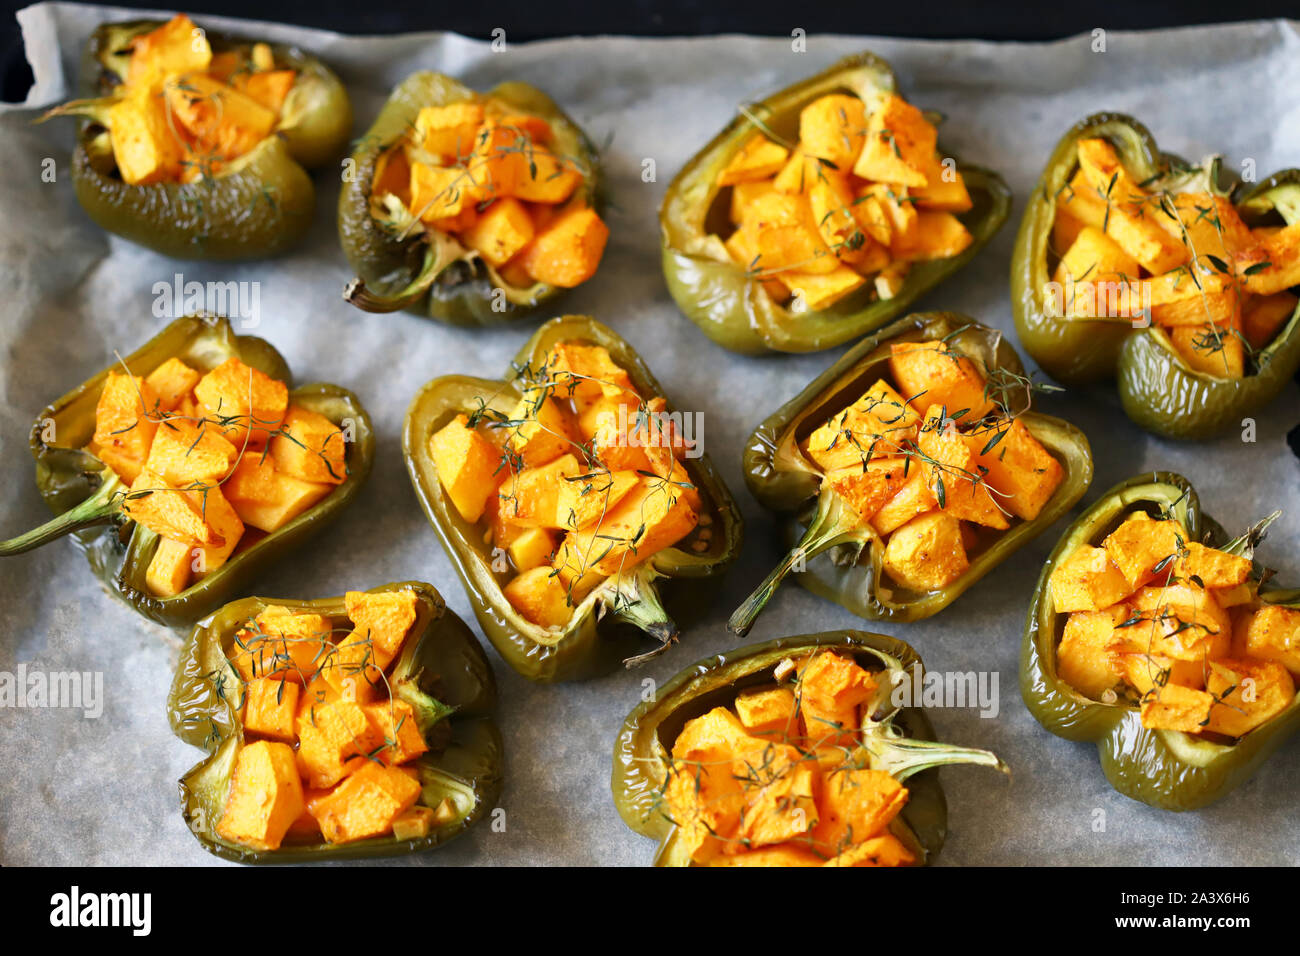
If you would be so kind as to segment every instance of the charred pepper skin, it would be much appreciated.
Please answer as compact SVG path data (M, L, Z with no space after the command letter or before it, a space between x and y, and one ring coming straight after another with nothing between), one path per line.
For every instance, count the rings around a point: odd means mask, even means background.
M1069 740L1095 743L1106 780L1121 794L1160 809L1179 811L1200 809L1214 803L1251 777L1276 749L1300 728L1300 694L1286 709L1230 746L1197 739L1179 732L1150 729L1142 725L1139 710L1122 702L1107 704L1082 696L1056 674L1056 651L1066 616L1055 613L1047 586L1053 569L1080 544L1097 544L1125 518L1139 509L1168 513L1182 522L1191 540L1221 548L1230 540L1220 525L1203 512L1195 488L1180 474L1157 471L1138 475L1111 488L1066 530L1043 567L1028 613L1021 653L1020 686L1024 702L1035 719L1049 732ZM1300 608L1300 590L1265 586L1259 593L1263 603Z
M1051 316L1045 286L1051 279L1046 265L1058 193L1067 186L1076 165L1077 141L1098 136L1111 142L1127 169L1140 181L1161 175L1184 160L1159 150L1149 130L1134 118L1120 113L1098 113L1079 122L1059 141L1026 205L1014 248L1011 273L1013 315L1021 345L1045 372L1065 385L1078 386L1114 377L1125 412L1136 424L1153 433L1178 440L1204 440L1228 430L1269 403L1300 369L1300 307L1257 357L1260 370L1239 380L1223 378L1192 370L1174 348L1165 330L1155 326L1140 328L1117 321L1067 319ZM1254 185L1236 182L1217 190L1241 209L1249 221L1276 212L1288 222L1300 221L1300 170L1288 168Z
M172 258L196 260L247 260L278 256L302 241L310 227L315 205L314 187L307 170L321 167L344 152L353 121L350 103L341 81L324 63L296 48L269 43L276 65L300 71L285 109L294 113L281 129L209 182L128 185L115 174L111 155L95 144L102 127L92 120L81 123L72 159L72 179L77 199L92 220L106 230ZM86 96L102 97L125 78L129 57L127 42L162 25L163 21L139 20L101 25L91 36L83 57L82 72ZM215 52L251 47L253 42L208 32L207 37Z
M876 330L906 312L913 302L969 262L1002 226L1010 212L1011 192L995 172L956 161L975 206L958 217L973 236L972 246L950 259L914 263L900 291L892 299L871 301L870 285L823 310L794 312L774 302L716 242L707 240L718 202L717 176L758 127L743 115L736 118L686 164L670 184L660 210L663 273L669 289L680 310L712 340L731 351L747 354L770 352L800 353L830 349ZM776 93L749 108L776 133L798 139L799 109L820 96L844 90L856 93L895 92L898 84L887 62L866 52L841 60L823 72Z
M346 623L346 608L343 596L309 601L251 597L230 603L195 626L182 651L167 703L170 728L181 740L207 751L209 755L180 779L180 804L185 823L205 850L223 859L244 863L295 863L397 856L435 848L466 831L497 804L503 781L503 743L495 720L496 686L490 663L470 629L446 605L438 591L426 582L408 581L373 587L369 593L412 591L417 595L417 617L393 670L393 682L407 678L452 712L425 734L431 750L409 765L419 768L425 803L431 806L450 796L456 808L456 817L419 839L399 840L392 836L336 845L323 842L285 845L274 851L259 851L224 840L216 834L238 749L245 743L239 715L240 677L227 660L239 628L270 605L286 606L296 613L315 613Z
M483 632L510 666L527 679L542 682L581 680L605 674L645 651L645 635L613 613L599 615L594 603L568 629L551 634L526 622L511 606L501 591L503 582L491 569L492 556L480 529L464 521L444 494L428 446L430 436L458 414L473 414L481 400L510 408L521 394L515 381L492 381L461 376L447 376L432 380L413 398L404 423L403 452L416 495L463 583ZM707 546L703 551L688 550L684 543L660 551L636 567L643 591L649 588L653 603L654 579L671 581L673 593L664 601L671 611L692 615L709 606L712 590L709 579L722 573L739 554L744 526L738 506L706 455L682 462L703 499L703 512L712 518ZM647 398L666 394L638 354L615 332L587 316L561 316L542 325L514 359L515 367L536 367L552 346L565 340L603 346L628 373L638 393ZM659 640L674 641L660 633Z
M905 668L922 668L921 658L909 644L889 636L861 631L834 631L785 637L706 658L683 670L659 687L654 699L640 704L631 712L619 730L614 743L611 789L614 803L624 823L635 832L658 841L654 866L690 866L673 845L674 824L662 810L660 796L669 768L668 757L672 744L685 723L714 707L727 704L740 689L773 681L772 670L784 659L825 648L850 656L860 665L876 671L880 669L879 652L897 660ZM908 801L900 815L911 830L923 855L921 863L932 863L942 847L947 831L947 807L936 769L927 769L907 778ZM934 730L921 708L903 708L893 720L906 738L934 741Z
M925 312L906 316L862 340L803 390L758 426L747 441L742 468L749 490L763 507L781 514L778 525L784 547L794 548L817 511L821 482L813 464L805 459L797 444L825 420L854 401L887 370L890 342L950 340L968 354L982 357L987 369L1002 368L1023 376L1022 362L1000 332L956 312ZM819 596L837 603L864 619L903 622L926 618L942 610L1014 552L1051 525L1080 499L1092 481L1093 462L1089 443L1085 434L1064 420L1036 412L1016 410L1032 434L1059 459L1065 473L1062 482L1037 518L1015 523L983 551L972 555L968 571L947 587L922 594L900 597L881 583L882 547L869 547L868 563L840 560L837 547L806 558L805 571L794 573L800 584Z
M451 325L471 327L494 326L527 318L568 290L539 282L527 289L510 286L480 259L432 265L436 278L431 277L426 255L427 244L417 238L399 239L383 228L369 212L370 188L379 156L414 124L421 108L451 104L477 98L495 98L524 113L539 116L551 125L557 152L581 162L589 173L577 192L598 214L604 212L603 175L598 152L581 128L546 94L523 82L506 82L480 94L443 74L422 71L407 78L395 88L370 129L358 143L350 159L352 175L343 182L338 205L338 230L343 251L357 278L344 292L344 298L367 311L388 312L402 310ZM505 297L499 302L495 290Z
M79 509L98 515L71 535L105 588L145 617L165 626L184 628L254 585L264 571L333 521L348 506L370 474L374 455L374 433L368 414L355 394L339 386L319 383L301 385L289 391L289 401L316 412L353 433L346 451L347 478L318 504L238 554L174 597L162 598L150 594L144 581L159 536L105 507L120 483L104 463L83 449L94 433L96 404L109 373L122 368L115 364L47 406L32 425L29 444L36 466L36 482L43 499L57 516L74 515ZM147 374L170 357L177 357L205 370L233 356L274 378L292 384L290 369L280 354L264 339L235 333L228 319L211 316L189 316L174 321L122 362L136 374Z

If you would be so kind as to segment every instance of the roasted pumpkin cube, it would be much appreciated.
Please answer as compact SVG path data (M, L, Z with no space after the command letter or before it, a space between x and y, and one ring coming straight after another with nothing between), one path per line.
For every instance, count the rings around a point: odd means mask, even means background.
M894 834L887 833L848 847L821 865L828 867L889 867L908 866L915 862L914 854Z
M1187 262L1188 251L1180 239L1176 238L1157 221L1156 212L1160 207L1128 175L1111 144L1102 138L1086 138L1079 140L1077 148L1081 171L1085 181L1105 207L1105 231L1146 270L1154 275L1167 272Z
M1295 700L1296 690L1292 676L1280 662L1264 660L1223 658L1210 661L1206 689L1217 701L1211 712L1207 730L1233 737L1241 737L1270 720L1288 707Z
M406 811L394 820L391 829L394 837L399 840L413 840L422 839L427 836L435 824L435 809L417 804Z
M1161 583L1173 575L1173 563L1185 549L1188 536L1180 523L1172 520L1153 520L1143 512L1138 512L1128 518L1102 542L1110 560L1123 575L1132 591L1154 579L1158 573L1162 574Z
M125 482L135 482L146 460L156 432L159 415L159 399L145 379L110 371L96 405L95 428L92 440L97 455L114 469Z
M845 177L834 173L812 185L808 192L809 209L824 244L843 262L862 272L876 271L888 262L888 251L861 228L853 214L854 197Z
M738 694L734 703L736 715L748 733L752 735L783 740L800 737L801 733L800 719L797 710L795 694L788 686L769 686L745 690Z
M1056 673L1083 696L1100 700L1106 691L1114 689L1120 678L1119 655L1110 648L1115 641L1115 627L1127 617L1128 609L1121 605L1100 610L1076 611L1068 615L1062 637L1056 652Z
M114 159L123 182L129 185L149 185L179 178L185 153L183 143L167 124L167 108L161 96L147 88L128 88L127 94L108 109L108 122Z
M191 393L201 377L200 373L178 358L172 357L165 361L144 379L153 391L159 408L163 411L175 411L183 399Z
M284 742L258 741L242 747L237 755L222 816L217 825L217 833L224 839L263 851L278 849L291 825L302 812L304 805L302 785L295 767L294 750Z
M1078 169L1066 186L1059 190L1055 198L1055 215L1052 246L1059 256L1068 250L1082 230L1085 225L1101 231L1106 227L1106 203L1099 191L1089 184L1083 171Z
M805 202L805 212L802 220L796 223L757 227L757 245L763 270L791 270L807 275L823 275L844 268L833 252L822 239L804 197L798 197ZM782 280L792 285L789 275L782 275Z
M783 281L806 310L817 311L825 309L861 288L867 280L857 271L845 265L836 265L830 272L816 273L800 270L793 270L783 273Z
M280 427L288 407L288 390L285 384L246 364L237 357L231 357L203 376L195 387L195 395L205 415L212 419L223 435L237 447L262 448L273 432Z
M277 471L270 456L251 451L242 455L228 478L222 485L222 493L245 525L270 533L307 511L330 493L336 485L330 483L310 482Z
M866 180L922 188L928 184L927 174L936 151L937 135L934 126L927 121L921 111L898 96L892 95L871 113L867 125L866 137L860 153L853 167L853 173Z
M579 463L573 454L565 454L544 465L527 468L508 478L500 487L498 508L500 523L522 528L527 527L558 528L558 506L560 486L564 479L581 473Z
M553 396L573 399L581 411L584 406L602 399L617 400L630 399L636 402L636 394L627 371L618 364L604 347L571 341L558 343L548 351L542 367L546 383L553 386ZM583 437L590 438L592 432L583 430Z
M884 570L901 587L923 592L942 588L962 575L969 567L958 518L945 511L935 511L920 515L893 531L886 545L883 561Z
M514 176L513 196L532 202L558 204L567 201L584 179L584 172L573 159L558 155L550 150L527 142L521 142L515 155L517 169Z
M812 834L813 845L818 852L832 858L850 847L883 833L907 802L908 790L886 771L868 769L841 769L827 774L819 802L819 820Z
M421 792L421 784L402 770L367 761L364 766L351 775L328 796L316 802L312 810L320 825L322 835L329 843L340 844L387 834L399 818L417 802Z
M640 479L636 471L626 470L613 472L595 471L563 479L558 488L556 522L566 530L576 530L588 528L594 523L598 523L616 507L617 503L638 486Z
M501 452L474 428L469 427L468 417L462 414L457 416L430 438L430 451L441 485L463 519L472 523L477 522L482 515L488 499L498 485L502 468Z
M1049 578L1049 589L1055 611L1059 613L1086 611L1099 611L1115 604L1127 597L1135 588L1113 562L1105 549L1083 544L1078 547L1054 568Z
M650 455L651 433L648 408L644 408L639 400L610 399L602 398L588 405L578 419L579 434L602 464L609 470L654 471ZM653 437L657 439L660 431L656 428Z
M450 165L469 156L475 144L478 131L484 120L484 108L482 103L472 100L435 106L422 107L417 115L411 139L419 148Z
M1096 282L1104 277L1121 276L1136 278L1139 274L1138 262L1101 229L1085 225L1061 258L1056 277L1063 285L1067 279L1076 284Z
M851 659L829 650L815 652L798 665L800 707L812 705L825 709L851 709L869 701L879 686L873 675Z
M770 140L760 133L754 133L718 175L717 185L725 186L766 179L776 175L786 163L789 152L786 148Z
M150 89L171 75L207 70L213 61L212 51L204 32L198 29L188 15L178 14L155 29L137 36L130 42L131 53L127 73L127 85L134 89Z
M162 476L172 485L184 487L197 483L204 484L214 483L230 472L239 452L234 445L220 435L216 427L205 421L197 424L182 418L165 418L157 427L146 463L148 469Z
M229 161L243 156L272 134L278 124L278 115L247 94L201 73L191 73L167 83L165 90L167 107L175 121L187 131L192 142L193 154L222 161Z
M1152 586L1141 588L1128 599L1135 612L1115 629L1116 647L1127 652L1146 652L1181 660L1197 661L1225 656L1230 652L1232 632L1230 618L1210 593L1190 582L1169 585L1164 587Z
M926 475L930 490L940 510L960 519L1003 530L1009 525L998 495L995 499L986 474L980 470L967 436L958 431L954 423L942 417L940 405L930 405L919 431L918 445L925 460L921 466Z
M1241 319L1243 333L1250 346L1255 349L1265 348L1274 338L1283 325L1295 314L1297 306L1300 302L1294 294L1285 291L1265 296L1253 296L1243 305Z
M888 535L914 518L937 508L937 503L930 489L929 481L923 468L915 464L910 470L906 483L875 513L870 520L877 533L883 536Z
M1244 291L1257 295L1268 296L1276 294L1300 284L1300 223L1292 223L1272 233L1261 236L1258 243L1235 254L1232 261Z
M193 575L193 565L198 549L185 543L167 538L161 538L146 570L146 586L151 594L160 597L173 597L188 587Z
M1229 198L1202 192L1181 192L1168 197L1176 218L1169 217L1170 211L1164 203L1159 206L1156 218L1170 233L1198 257L1216 256L1229 262L1238 251L1249 249L1257 241Z
M1249 619L1246 625L1244 647L1246 653L1253 658L1276 661L1284 665L1293 676L1300 677L1300 610L1267 604L1260 607Z
M317 614L292 612L285 608L273 605L261 612L254 620L252 629L245 628L238 633L231 661L246 682L262 677L285 679L304 684L309 683L332 648L333 627L329 619Z
M859 188L858 195L859 204L863 206L874 205L884 217L888 233L883 239L872 235L886 246L902 248L915 233L919 222L919 213L915 203L905 187L883 183L868 183Z
M399 698L364 705L363 711L382 742L380 749L373 756L385 764L391 766L402 764L414 759L429 749L428 745L420 731L412 706Z
M921 209L950 212L956 214L967 212L974 206L960 171L953 165L949 167L944 165L937 155L932 158L931 163L924 171L927 179L926 185L914 188L910 191L916 205Z
M962 222L953 213L924 209L918 211L916 224L913 230L904 236L895 235L891 238L890 251L893 258L905 262L928 261L955 257L971 245L973 238Z
M724 852L733 846L741 820L745 794L741 782L733 773L730 749L721 746L689 751L679 756L674 747L674 762L664 791L665 813L678 827L678 837L685 852L696 862L708 862L719 858L740 859L739 855L724 857Z
M732 849L780 844L807 836L820 817L814 794L820 789L820 769L816 761L805 757L794 746L769 743L737 757L732 772L746 783L745 806L738 833L739 843Z
M521 573L549 563L556 550L556 540L553 533L543 528L528 528L523 530L508 544L508 553L515 568Z
M595 211L585 206L572 204L543 228L539 228L531 243L520 252L521 264L528 274L539 282L562 288L572 288L586 281L594 275L601 259L609 234L609 229Z
M183 492L194 500L205 522L220 540L219 543L199 547L192 563L196 576L201 577L216 570L224 565L239 543L244 533L244 526L236 511L223 494L220 485L212 485L199 490Z
M744 210L759 197L775 189L774 183L770 180L752 181L733 185L729 209L731 222L738 227L744 219Z
M1190 578L1209 589L1233 588L1247 581L1252 565L1249 559L1206 546L1194 541L1188 541L1175 561L1175 575L1179 578Z
M473 180L471 171L455 166L431 166L416 162L410 164L410 208L422 222L440 227L445 231L454 231L446 227L469 205L479 200L473 194Z
M297 72L292 69L280 69L238 74L234 79L233 86L273 113L279 116L297 78Z
M1118 673L1144 697L1148 694L1158 693L1160 689L1171 684L1197 689L1205 687L1206 661L1182 661L1158 655L1142 653L1119 653L1110 655Z
M123 510L128 517L165 538L171 538L189 546L210 547L224 543L221 534L205 520L201 493L181 491L156 474L145 468L139 473L123 503Z
M867 128L864 102L855 95L836 93L822 96L805 106L800 113L799 130L800 146L808 155L828 161L842 171L849 172L862 149Z
M852 465L827 472L824 479L826 486L833 490L865 521L870 521L879 510L900 491L907 482L909 473L918 470L907 457L874 458L864 464Z
M402 589L382 592L349 591L344 595L347 614L354 626L354 633L360 633L371 641L373 646L390 660L398 655L417 617L418 598L414 591Z
M890 372L900 395L916 408L943 407L947 418L969 423L985 416L993 407L993 402L986 394L986 379L981 369L969 358L941 341L891 343Z
M570 594L569 588L554 568L543 565L525 571L514 578L504 587L503 593L513 608L527 620L541 627L562 627L568 623L580 598Z
M295 719L301 686L293 681L261 677L250 680L244 690L244 705L240 716L245 731L291 745L296 742Z
M529 468L545 464L575 449L578 432L572 412L549 394L549 390L542 388L528 389L509 415L509 424L503 427L507 434L506 444L510 451Z
M465 165L461 191L469 202L480 203L514 194L520 168L518 154L529 145L528 136L515 127L505 125L490 119L477 132L470 155Z
M1211 324L1199 326L1180 326L1169 330L1169 336L1178 353L1193 371L1225 379L1241 379L1245 370L1244 344L1234 330Z
M1038 516L1064 478L1063 467L1033 435L1018 417L1007 424L1004 420L986 429L979 429L970 437L974 443L976 469L987 469L987 481L999 494L998 499L1006 509L1024 520L1032 520Z
M1151 319L1155 324L1168 327L1202 326L1208 324L1238 325L1240 321L1240 296L1231 279L1221 273L1199 272L1195 275L1187 269L1179 269L1141 282L1138 290L1144 298L1149 298Z
M809 436L806 445L807 455L825 471L856 465L861 466L865 460L875 457L888 457L905 448L907 442L915 437L920 416L883 378L875 383L854 403L832 417Z
M504 197L494 201L478 218L474 225L460 233L463 243L481 254L486 261L494 266L502 266L527 245L534 235L534 226L528 210L517 198Z
M690 484L684 471L678 471L672 479L642 477L637 486L612 508L598 525L567 534L555 561L560 576L567 584L591 571L607 576L630 568L661 550L674 544L694 528L698 520L698 494Z
M915 213L910 204L892 204L885 198L881 198L872 187L880 184L868 184L859 191L850 208L853 215L860 228L871 238L886 248L889 246L897 218L895 214L906 215L909 210L914 217ZM915 222L913 217L911 224Z
M786 843L713 857L706 862L709 867L810 867L823 865L822 859L810 850L797 843Z
M1174 684L1169 684L1144 697L1140 712L1142 724L1147 728L1173 730L1196 734L1207 729L1215 703L1214 696L1206 691Z
M376 766L367 757L386 742L368 719L361 705L353 701L341 699L299 710L295 722L299 745L296 755L298 770L307 786L319 788L329 787L365 766Z
M286 411L281 427L271 440L270 449L277 471L311 482L341 484L347 476L345 437L342 430L333 422L319 413L291 404Z

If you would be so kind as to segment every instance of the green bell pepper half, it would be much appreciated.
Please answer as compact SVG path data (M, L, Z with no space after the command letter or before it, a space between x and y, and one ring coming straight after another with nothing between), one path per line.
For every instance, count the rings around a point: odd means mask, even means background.
M660 550L625 573L607 579L580 603L565 629L543 628L528 621L514 609L502 592L509 573L495 571L482 526L466 522L445 495L428 445L431 436L459 414L471 415L484 406L508 415L522 396L523 384L515 372L504 382L454 375L433 379L416 394L406 416L402 447L414 490L465 587L483 631L503 658L524 677L541 682L576 680L606 673L624 661L637 664L677 640L678 629L659 600L656 583L660 578L673 582L677 607L688 612L707 605L710 593L717 593L707 580L721 573L739 554L743 524L739 509L706 455L682 462L702 499L702 515L710 518L674 546ZM640 356L615 332L587 316L563 316L543 324L521 350L512 365L515 370L540 367L547 352L558 343L574 341L605 347L616 363L627 371L638 393L646 398L666 395ZM647 634L660 644L648 654L638 653ZM694 550L695 542L706 542L702 550ZM692 581L698 588L681 587Z
M1004 223L1010 211L1011 191L997 173L956 161L974 204L971 210L958 216L975 240L963 253L948 259L914 263L896 296L879 300L871 283L825 309L796 312L774 301L724 247L719 233L726 230L730 189L717 186L718 175L759 128L797 142L800 109L821 96L839 92L853 93L868 102L897 91L895 76L886 61L866 52L841 60L823 72L750 105L687 163L670 184L660 210L663 271L669 290L681 311L714 341L732 351L749 354L771 351L796 353L829 349L876 330L905 312L914 301L970 261Z
M43 498L57 517L28 533L0 543L0 556L21 553L68 534L89 559L92 571L109 592L149 619L169 627L185 627L255 584L261 572L333 521L354 497L370 473L374 454L374 432L367 413L354 393L333 384L304 384L289 391L290 402L322 415L352 434L345 451L347 478L315 506L251 545L173 597L156 597L146 587L146 571L161 538L123 515L121 508L127 489L111 468L83 448L94 434L97 402L109 373L127 368L135 376L146 376L169 358L177 357L199 371L207 371L233 356L272 377L291 384L291 372L281 355L264 339L235 333L228 319L211 316L190 316L175 320L142 347L47 406L34 422L28 443L36 464L36 482Z
M1156 434L1183 440L1204 440L1235 426L1270 402L1300 369L1300 306L1266 346L1254 355L1244 379L1231 379L1192 369L1175 349L1165 330L1157 326L1135 327L1131 319L1073 319L1054 316L1048 291L1050 246L1057 199L1078 169L1077 144L1080 139L1101 138L1110 141L1133 180L1150 184L1189 184L1231 200L1250 226L1300 222L1300 169L1283 170L1254 185L1233 180L1225 184L1217 160L1201 168L1159 150L1150 132L1130 115L1099 112L1079 122L1059 141L1027 203L1014 248L1011 275L1013 317L1022 346L1044 371L1065 385L1081 385L1114 377L1125 413L1140 426Z
M230 660L239 630L270 605L284 606L294 613L321 614L343 629L349 626L343 597L306 601L251 597L230 603L196 625L183 648L168 699L168 718L176 736L209 754L180 779L181 808L186 824L206 851L224 859L246 863L312 862L398 855L435 848L467 830L495 805L502 789L503 745L494 717L497 690L489 661L469 628L446 607L440 593L427 583L412 581L374 587L369 593L412 591L417 595L416 619L388 678L395 694L413 704L430 750L408 765L417 769L423 790L418 803L434 808L449 797L456 815L418 839L400 840L391 835L335 845L323 841L286 843L274 851L260 851L225 840L215 832L224 808L237 755L245 742L241 720L243 682Z

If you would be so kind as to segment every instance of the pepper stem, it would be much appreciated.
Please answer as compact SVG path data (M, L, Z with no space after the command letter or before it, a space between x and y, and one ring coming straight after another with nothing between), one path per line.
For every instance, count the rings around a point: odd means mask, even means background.
M1281 509L1274 512L1247 528L1245 532L1224 546L1221 550L1227 553L1253 560L1254 550L1265 538L1268 527L1282 515Z
M390 313L405 309L415 304L426 294L442 270L440 250L437 245L431 243L426 246L423 262L419 272L405 288L390 296L383 296L368 288L364 280L359 277L348 283L343 292L343 300L369 313Z
M870 754L870 768L885 771L901 782L916 773L944 765L969 764L993 767L1006 775L1011 775L1006 764L991 751L957 746L935 741L908 738L890 724L876 729L864 728L862 747Z
M420 689L418 682L423 669L410 676L394 680L393 692L396 697L411 706L421 735L427 737L432 728L455 712L456 708L443 703Z
M100 487L89 497L76 506L42 525L19 536L0 542L0 556L8 556L27 552L58 538L82 529L111 523L121 513L121 500L128 489L111 469L106 469Z
M111 96L100 98L72 100L50 109L34 120L34 124L42 123L52 118L64 116L78 116L88 118L103 126L108 126L109 110L120 98Z
M658 575L647 564L641 564L627 574L620 574L610 596L605 598L605 604L617 618L633 625L660 643L650 651L624 659L625 666L631 668L646 663L661 654L679 639L678 627L664 609L652 580Z
M838 494L825 490L819 498L818 509L801 540L730 617L728 627L739 636L745 636L784 578L793 570L802 571L804 562L839 544L855 542L860 546L871 537L872 532Z

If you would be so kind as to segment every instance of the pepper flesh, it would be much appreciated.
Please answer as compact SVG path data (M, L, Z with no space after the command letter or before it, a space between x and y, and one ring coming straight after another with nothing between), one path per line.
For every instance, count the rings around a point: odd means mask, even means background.
M1008 772L994 754L934 743L934 731L921 708L899 708L891 699L897 681L911 680L924 666L912 646L889 636L859 631L835 631L781 638L701 660L661 685L653 700L642 703L628 715L615 740L611 781L613 799L623 822L633 831L659 841L654 866L685 866L691 863L675 839L677 827L662 810L662 791L669 772L669 752L686 722L733 698L744 688L770 683L781 662L822 649L837 651L872 671L888 671L891 679L880 681L880 690L871 707L870 733L864 733L872 765L908 779L909 798L900 815L908 837L905 841L921 863L932 863L945 840L947 821L946 803L935 768L947 763L979 763Z
M315 204L314 187L306 170L323 166L341 152L350 134L352 113L346 91L336 75L315 58L294 47L269 44L275 63L298 71L277 131L215 176L191 183L162 182L149 185L128 185L116 174L111 149L105 149L102 124L86 111L87 101L71 104L62 112L90 116L81 125L72 159L72 181L77 198L90 217L104 229L173 258L227 260L261 258L278 255L302 240L310 226ZM162 21L141 20L101 25L90 37L82 59L82 80L86 96L107 98L128 73L131 40L162 26ZM207 31L206 36L215 52L251 49L251 43Z
M901 288L891 299L872 301L865 288L822 310L795 313L773 301L762 289L760 279L747 276L712 232L719 217L726 218L716 178L759 126L751 116L778 134L796 140L800 109L824 94L847 90L869 102L897 89L889 64L868 52L840 60L829 69L751 105L690 160L670 185L660 210L663 270L668 287L679 308L715 342L733 351L754 355L765 351L804 352L829 349L877 329L904 313L912 302L967 263L997 231L1010 213L1011 191L996 173L958 162L957 166L975 204L971 210L958 216L974 239L964 252L947 259L914 263Z
M416 495L462 580L484 633L510 665L527 678L544 682L581 679L609 672L622 660L639 661L643 629L661 641L660 650L677 634L656 594L655 581L661 577L682 583L691 578L708 591L706 579L722 572L739 553L743 523L734 500L706 456L683 462L702 499L701 514L708 516L711 533L702 551L687 546L703 538L693 535L636 566L636 573L610 579L584 599L569 626L557 631L528 623L507 601L479 527L464 520L445 495L427 445L430 436L458 414L471 414L484 404L508 414L522 395L516 381L491 381L463 376L445 376L429 382L414 398L406 416L402 448ZM557 342L576 341L602 346L629 375L638 393L648 396L666 394L631 346L610 329L585 316L563 316L541 326L513 362L518 367L534 367ZM688 610L698 602L682 592L680 604ZM619 617L635 627L620 626ZM603 616L604 606L614 613Z
M1258 371L1241 379L1228 379L1193 370L1176 351L1165 330L1158 327L1135 328L1130 321L1065 319L1051 315L1046 289L1050 279L1047 256L1059 193L1067 187L1076 167L1077 142L1099 137L1111 142L1132 179L1140 181L1162 177L1187 163L1159 150L1149 131L1134 118L1118 113L1098 113L1079 122L1060 140L1027 204L1016 240L1011 272L1013 315L1021 344L1046 373L1066 385L1080 385L1112 377L1116 378L1121 401L1128 416L1146 430L1175 439L1202 440L1228 429L1272 400L1300 368L1300 307L1257 355ZM1217 168L1209 174L1211 190L1227 196L1249 221L1262 222L1274 216L1289 224L1300 221L1300 169L1283 170L1255 185L1236 183L1224 190L1217 185Z
M35 460L37 487L57 518L34 531L0 545L0 554L18 553L70 532L106 589L151 620L172 627L188 626L253 583L266 567L337 517L367 479L374 457L374 435L368 414L354 394L338 386L319 383L298 386L289 392L292 403L318 413L352 433L346 450L347 477L315 506L232 557L228 562L173 597L155 597L146 586L146 572L160 540L157 534L121 516L120 505L125 489L110 468L83 448L94 433L96 403L109 374L120 369L120 364L105 370L49 405L37 418L30 433L30 449ZM236 335L228 319L208 316L178 318L122 362L135 374L147 374L172 356L205 371L232 356L278 380L291 383L290 369L280 355L265 339Z
M1001 369L1023 378L1023 368L1014 350L999 333L957 313L931 312L910 315L867 337L764 422L750 435L744 455L744 476L749 489L763 506L783 515L778 524L783 542L792 553L773 575L773 581L792 569L794 549L802 543L805 568L794 573L799 583L817 595L836 602L863 618L902 621L919 620L942 610L1026 542L1046 528L1078 501L1092 481L1093 467L1087 436L1066 421L1013 406L1016 416L1062 465L1065 476L1036 519L1016 523L985 548L971 552L970 567L949 585L934 591L914 593L882 584L882 548L873 546L871 532L847 527L838 511L838 495L821 495L822 479L815 465L805 457L798 444L830 416L852 402L881 376L888 362L891 342L947 340L968 355L977 356L987 370ZM745 614L744 633L753 614Z
M417 595L416 618L392 673L392 684L413 683L420 695L431 695L450 714L420 729L432 748L410 765L419 769L423 804L433 807L449 797L456 812L421 838L405 840L389 836L336 845L325 843L287 843L275 851L259 851L221 839L216 833L236 757L245 740L239 717L240 677L228 660L239 629L269 606L287 607L292 613L319 614L333 620L347 620L343 596L310 601L248 598L230 603L194 627L182 651L168 699L168 720L175 735L209 754L180 780L181 809L187 826L208 852L225 859L247 863L302 862L398 855L433 848L466 831L496 804L502 785L503 745L494 718L496 687L490 664L472 632L446 605L437 590L424 582L399 582L370 589L370 593L410 590Z
M1036 720L1051 733L1070 740L1095 742L1107 781L1121 794L1158 808L1176 811L1198 809L1214 803L1250 777L1277 747L1300 727L1300 695L1283 711L1233 744L1222 744L1176 732L1143 727L1139 709L1119 702L1112 704L1092 700L1077 693L1056 672L1056 648L1067 616L1055 612L1049 591L1049 579L1055 567L1083 543L1097 545L1121 520L1138 510L1158 510L1177 519L1187 531L1187 540L1218 548L1228 547L1228 536L1219 525L1203 513L1195 490L1183 476L1168 472L1154 472L1135 476L1111 488L1067 530L1049 557L1040 576L1028 614L1021 654L1020 686L1023 699ZM1265 587L1258 594L1262 603L1300 608L1300 591Z
M576 194L599 213L603 205L601 168L598 153L585 134L545 93L527 84L509 81L480 94L443 74L420 71L398 85L350 158L352 176L344 181L338 203L338 229L343 250L358 278L345 289L344 299L370 312L404 311L458 326L489 326L524 318L566 290L539 282L527 288L513 286L476 254L446 261L441 245L393 236L376 221L370 210L370 190L379 157L413 125L421 108L495 98L522 113L540 117L552 126L556 153L577 158L588 172Z

